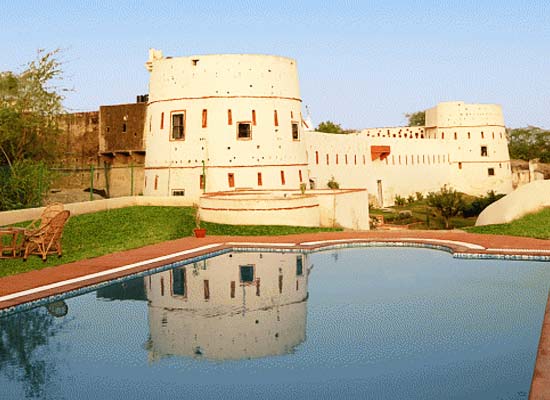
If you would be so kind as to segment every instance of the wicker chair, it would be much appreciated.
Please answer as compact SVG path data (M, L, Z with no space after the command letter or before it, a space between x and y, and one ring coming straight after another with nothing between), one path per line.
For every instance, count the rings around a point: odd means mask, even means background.
M25 232L25 238L23 244L24 251L23 260L26 261L29 255L33 254L40 255L43 261L46 261L47 255L50 254L57 253L60 258L62 254L62 246L61 242L64 226L70 215L70 211L66 210L57 213L50 221L33 231L29 231Z
M53 202L45 207L41 214L40 218L36 219L29 224L25 229L26 233L30 234L31 232L43 227L45 225L55 216L59 213L65 209L63 203L57 202Z

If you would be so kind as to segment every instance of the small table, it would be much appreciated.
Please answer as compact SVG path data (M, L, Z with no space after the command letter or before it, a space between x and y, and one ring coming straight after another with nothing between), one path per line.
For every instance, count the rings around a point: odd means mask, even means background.
M20 250L22 239L20 241L19 238L24 236L25 228L11 227L5 228L0 228L0 258L16 258ZM9 237L8 244L5 246L3 236Z

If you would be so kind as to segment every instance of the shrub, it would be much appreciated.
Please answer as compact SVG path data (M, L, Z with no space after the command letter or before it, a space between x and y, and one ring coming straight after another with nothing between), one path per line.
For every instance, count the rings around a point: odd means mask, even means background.
M422 201L424 198L424 196L422 192L417 192L415 193L416 197L417 202L418 201Z
M470 217L477 216L489 205L503 197L504 197L504 194L497 194L492 190L485 196L478 197L471 202L465 205L463 212L463 217Z
M410 194L407 198L407 203L410 204L414 203L416 199L415 196L411 195Z
M37 162L30 160L23 160L14 162L11 168L6 166L0 168L0 211L42 206L42 201L51 184L53 176L51 172L46 168L42 162Z
M331 189L339 189L339 184L335 179L333 175L329 181L328 180L327 186Z

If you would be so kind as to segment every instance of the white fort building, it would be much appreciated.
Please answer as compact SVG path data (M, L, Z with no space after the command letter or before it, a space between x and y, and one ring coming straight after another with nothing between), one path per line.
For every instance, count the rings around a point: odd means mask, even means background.
M303 118L296 62L291 58L263 55L207 55L171 58L163 56L161 51L151 50L146 66L150 73L149 99L145 127L146 149L144 196L182 196L191 204L199 204L202 218L209 221L246 224L339 225L354 229L368 229L368 202L383 206L393 204L396 195L404 197L417 192L437 191L445 184L465 193L481 195L490 190L505 194L512 190L512 176L502 111L499 105L446 102L426 111L426 127L369 128L357 133L343 135L314 132ZM341 190L329 190L326 183L334 177Z

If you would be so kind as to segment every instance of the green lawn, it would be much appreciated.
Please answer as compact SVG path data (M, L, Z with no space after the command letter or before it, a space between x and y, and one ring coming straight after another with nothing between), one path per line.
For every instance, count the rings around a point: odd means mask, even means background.
M42 262L39 256L31 256L26 263L19 259L0 259L0 276L5 276L107 254L192 235L192 231L194 227L194 209L190 207L130 207L100 212L80 215L71 217L65 228L63 238L63 255L60 259L56 255L49 256L46 262ZM271 235L276 236L299 233L340 230L339 229L278 226L238 226L209 223L203 223L208 235L224 235L249 236ZM17 224L23 227L27 224Z
M550 239L550 208L545 208L545 209L537 213L527 215L519 219L507 224L502 224L474 227L470 227L463 229L469 232L476 233L496 234L516 236L523 236L544 239Z

